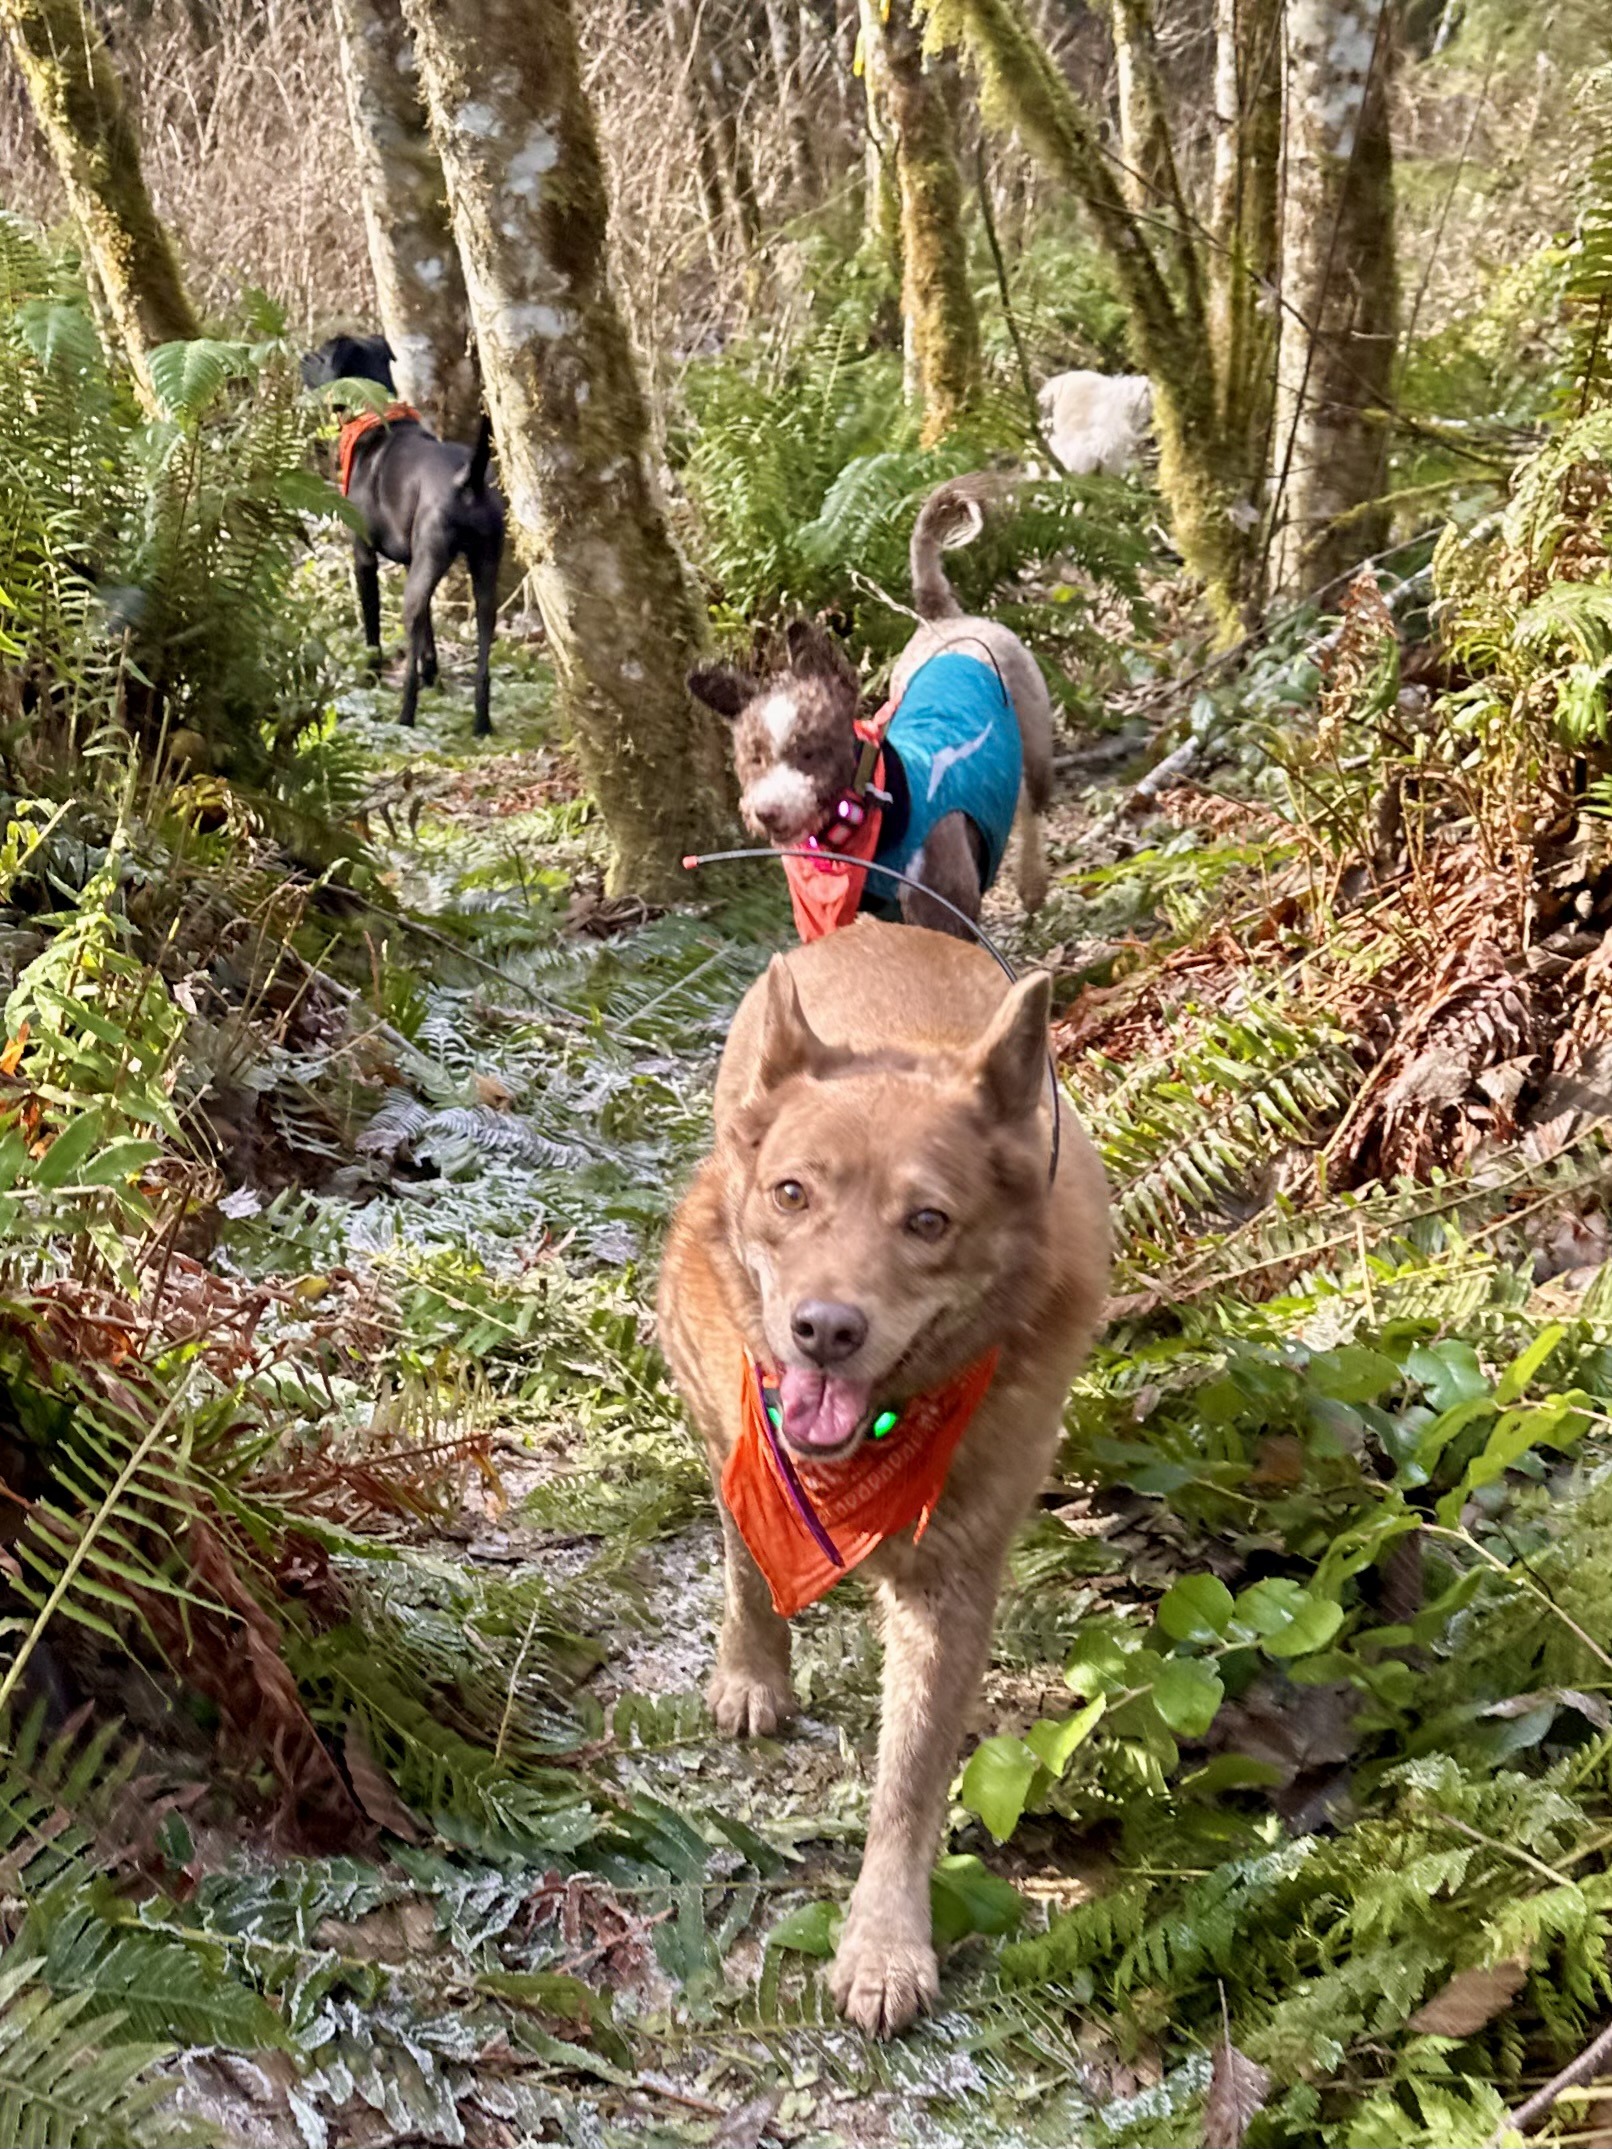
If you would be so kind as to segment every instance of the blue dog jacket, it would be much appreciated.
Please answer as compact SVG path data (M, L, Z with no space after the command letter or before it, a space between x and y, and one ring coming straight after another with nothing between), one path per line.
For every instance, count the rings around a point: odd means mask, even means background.
M1023 774L1022 743L1013 707L994 664L948 650L927 660L911 678L886 731L885 783L893 798L884 811L874 862L908 874L930 832L947 813L962 812L978 831L985 847L984 888L991 887L1003 862L1018 802ZM899 919L900 885L872 872L864 890L861 909L876 915Z

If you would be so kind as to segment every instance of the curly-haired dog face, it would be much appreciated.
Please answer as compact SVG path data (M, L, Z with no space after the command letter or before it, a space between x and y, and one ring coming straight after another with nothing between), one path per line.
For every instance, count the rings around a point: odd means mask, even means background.
M859 750L854 728L861 704L856 674L826 634L814 626L798 622L789 629L790 663L764 679L730 666L703 666L689 676L690 692L733 724L735 769L741 786L740 812L749 830L776 846L787 847L820 830L855 777Z

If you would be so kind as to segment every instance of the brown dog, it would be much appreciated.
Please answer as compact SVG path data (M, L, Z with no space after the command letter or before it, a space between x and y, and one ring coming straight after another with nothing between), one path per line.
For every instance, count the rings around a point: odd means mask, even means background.
M1048 892L1040 822L1051 795L1052 717L1047 685L1024 642L998 622L964 613L941 566L941 554L979 533L991 479L951 480L930 496L916 521L911 542L911 573L920 625L895 665L890 692L896 710L885 735L888 801L873 857L922 884L913 889L872 874L862 898L864 909L968 937L954 909L973 919L1001 864L1016 811L1020 837L1015 879L1026 910L1037 910ZM741 815L754 834L785 850L826 835L859 778L861 685L848 658L821 628L799 621L789 628L789 666L763 679L725 665L699 667L689 675L690 692L732 723Z
M777 1578L778 1544L761 1543L768 1582L734 1513L757 1543L756 1479L735 1474L763 1439L749 1397L776 1395L768 1496L792 1474L823 1517L843 1516L856 1488L925 1468L930 1404L982 1374L989 1381L918 1524L862 1546L841 1530L837 1547L875 1583L885 1634L884 1712L867 1847L831 1977L841 2011L876 2036L898 2032L938 1995L928 1885L966 1715L984 1671L1005 1555L1055 1456L1067 1390L1101 1315L1109 1263L1108 1197L1096 1154L1065 1110L1056 1179L1049 1179L1052 1125L1047 1076L1048 979L1038 974L1011 986L985 953L934 933L865 920L776 959L739 1008L716 1083L714 1148L675 1218L658 1292L661 1337L719 1485L727 1598L710 1703L725 1733L768 1734L791 1712L790 1627L775 1605L797 1601ZM785 1516L807 1563L817 1556L798 1516Z

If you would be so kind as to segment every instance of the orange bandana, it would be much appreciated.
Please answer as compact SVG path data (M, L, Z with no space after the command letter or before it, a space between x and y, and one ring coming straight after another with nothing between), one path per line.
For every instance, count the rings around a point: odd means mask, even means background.
M421 415L415 407L399 402L388 406L384 413L367 410L343 422L338 438L339 489L344 497L348 495L354 454L359 441L372 430L399 420L420 421Z
M814 856L786 855L783 860L798 935L804 944L817 940L850 923L858 913L867 876L866 865L876 855L882 824L882 807L869 801L871 793L884 791L885 766L882 751L878 756L864 792L843 795L861 805L864 813L859 825L833 820L823 838L807 838L805 846ZM866 745L880 745L894 707L887 703L871 724L858 721L855 734Z
M993 1379L1000 1352L995 1347L936 1390L908 1401L892 1433L876 1443L869 1441L844 1465L811 1466L784 1451L767 1418L760 1374L747 1353L744 1359L740 1433L722 1471L721 1496L768 1585L776 1611L787 1619L818 1599L887 1540L915 1523L914 1542L922 1537L944 1489L951 1460Z

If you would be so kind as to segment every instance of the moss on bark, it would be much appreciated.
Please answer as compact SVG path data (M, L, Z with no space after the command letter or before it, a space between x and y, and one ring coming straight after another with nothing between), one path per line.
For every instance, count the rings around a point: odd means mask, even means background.
M724 744L717 727L694 711L683 681L705 638L702 610L666 526L650 472L647 413L632 352L607 279L607 196L569 0L404 0L449 195L516 539L531 574L585 776L612 838L611 888L663 899L689 890L678 861L719 824Z
M923 441L932 443L955 426L978 395L981 377L980 331L968 270L962 182L956 156L954 128L933 60L927 61L908 0L889 0L876 24L881 85L891 130L900 203L903 305L908 325L917 393L923 408Z
M138 379L149 395L148 353L160 343L197 338L201 328L185 291L172 244L154 209L144 181L135 129L104 42L87 18L81 0L0 0L0 16L25 81L33 110L56 163L110 317Z
M480 380L471 340L465 287L452 230L441 164L429 131L413 50L399 0L334 0L345 86L381 325L393 350L399 391L420 408L443 437L467 439L475 427L481 400Z

